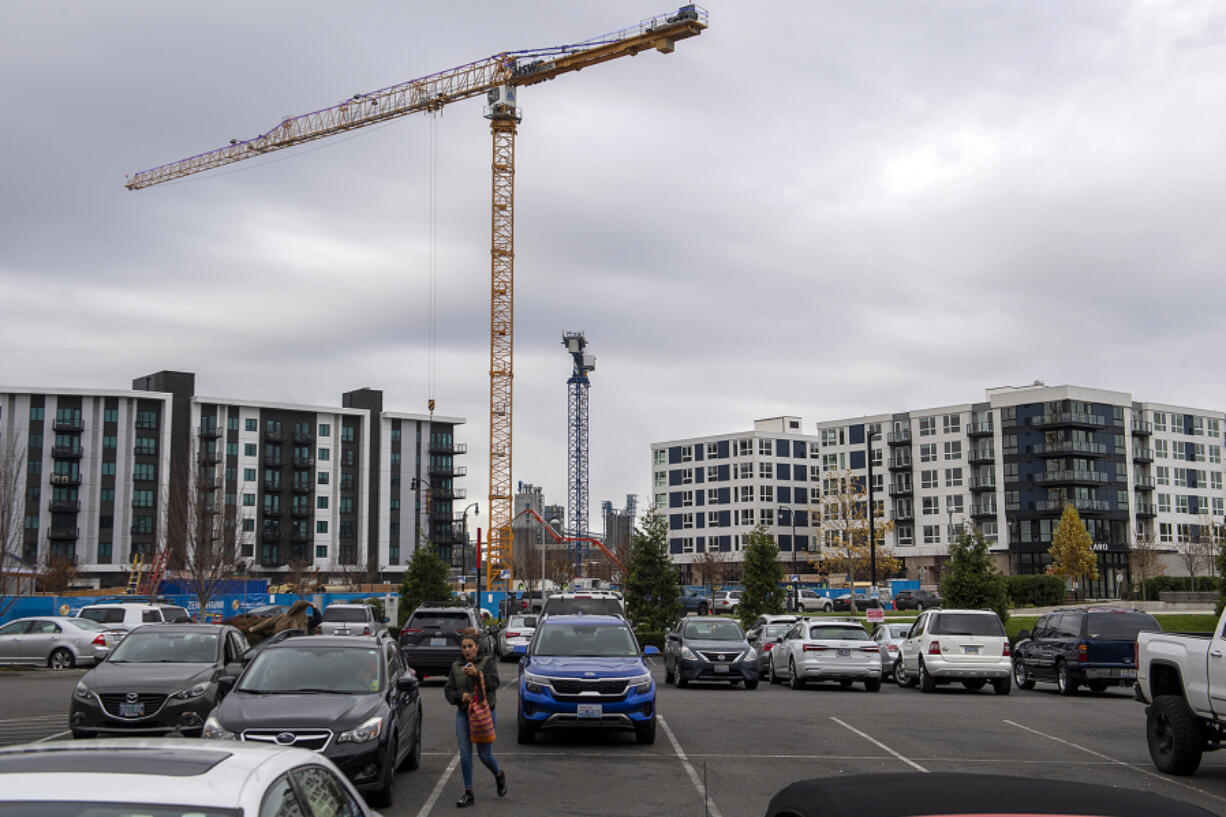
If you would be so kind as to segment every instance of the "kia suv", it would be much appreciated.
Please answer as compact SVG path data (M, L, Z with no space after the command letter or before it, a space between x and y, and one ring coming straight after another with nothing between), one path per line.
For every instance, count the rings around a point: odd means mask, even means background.
M1012 669L1010 643L1000 618L991 610L937 610L924 610L916 619L899 649L899 659L895 665L895 680L902 686L919 686L923 692L933 692L937 685L959 680L967 690L978 690L990 681L996 694L1005 695L1010 693Z
M641 651L629 624L622 616L580 615L553 615L540 619L526 656L520 663L517 738L520 744L531 744L540 730L561 727L597 727L634 730L638 744L654 744L656 729L656 685L643 657L660 654L653 645Z
M1092 691L1101 692L1112 686L1131 686L1136 680L1135 648L1138 632L1162 630L1155 618L1144 611L1102 607L1057 610L1043 616L1037 621L1033 632L1023 630L1018 633L1018 641L1013 650L1014 681L1019 688L1032 689L1037 681L1054 682L1062 695L1073 695L1083 683Z

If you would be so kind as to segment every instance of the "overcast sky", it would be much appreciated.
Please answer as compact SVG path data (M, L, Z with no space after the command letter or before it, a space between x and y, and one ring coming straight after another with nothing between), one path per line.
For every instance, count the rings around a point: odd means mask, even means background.
M748 429L756 418L798 414L811 435L818 420L983 400L984 388L1042 381L1132 392L1134 399L1226 410L1221 311L1226 243L1226 6L1219 2L710 2L710 29L667 54L643 53L523 90L516 154L514 479L544 486L547 500L565 505L568 358L560 335L583 329L599 362L591 384L591 519L599 531L599 501L650 496L650 443ZM125 175L258 135L286 117L497 53L580 41L677 7L647 2L165 2L5 0L0 6L0 130L5 148L0 214L0 385L113 389L161 368L196 372L199 395L335 406L346 389L382 388L387 410L424 412L428 396L430 127L436 128L437 412L467 418L468 492L485 513L487 493L490 138L480 99L376 127L136 193L123 189Z

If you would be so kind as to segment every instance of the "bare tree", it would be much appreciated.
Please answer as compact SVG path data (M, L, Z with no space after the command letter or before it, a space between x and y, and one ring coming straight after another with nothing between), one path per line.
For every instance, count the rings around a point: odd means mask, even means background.
M288 571L286 579L291 593L301 596L306 595L320 584L318 569L314 567L312 561L297 555L287 563Z
M1187 572L1189 585L1189 590L1195 590L1196 578L1202 571L1211 569L1215 552L1211 528L1207 525L1200 525L1200 534L1194 537L1190 536L1179 535L1176 545L1176 551Z
M19 558L24 528L26 465L26 448L15 429L11 429L0 441L0 615L4 614L15 604L21 584L23 562ZM6 601L2 598L8 593L13 593Z
M538 538L532 534L521 534L516 539L513 554L515 568L514 573L516 579L523 582L526 590L530 593L535 590L541 589L542 572L541 561L541 552L543 545L534 540Z
M728 565L725 554L718 551L712 551L708 549L703 552L692 565L693 572L702 584L706 586L713 592L715 585L722 583L725 579Z
M546 578L553 583L555 588L568 586L574 575L574 563L569 552L557 550L548 552L546 558Z
M1162 574L1164 569L1159 558L1157 544L1154 540L1151 529L1138 530L1128 554L1128 558L1131 572L1138 577L1141 590L1141 600L1147 600L1146 579Z
M48 553L43 570L39 573L38 582L39 588L44 592L59 595L68 589L76 577L76 569L75 560L62 555Z

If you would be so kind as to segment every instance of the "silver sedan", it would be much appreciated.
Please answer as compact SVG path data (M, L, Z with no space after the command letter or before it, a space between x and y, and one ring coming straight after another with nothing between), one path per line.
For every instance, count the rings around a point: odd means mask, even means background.
M511 615L504 627L499 631L496 646L496 651L499 657L503 660L517 659L526 653L527 647L535 632L538 616Z
M881 623L873 630L872 637L880 646L882 673L883 679L890 679L894 677L895 665L901 655L900 650L901 643L906 637L912 625L908 623Z
M0 664L21 664L44 665L57 669L67 669L79 665L92 665L102 661L125 634L88 619L58 616L42 616L17 619L0 627Z

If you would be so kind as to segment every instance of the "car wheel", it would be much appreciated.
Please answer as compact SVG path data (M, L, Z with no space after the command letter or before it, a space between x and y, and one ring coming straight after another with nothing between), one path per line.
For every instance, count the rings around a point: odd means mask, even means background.
M901 658L894 665L893 670L894 682L901 687L915 687L916 681L907 674Z
M678 668L675 675L676 681L676 687L679 689L687 688L689 683L681 674L679 668Z
M935 681L926 669L924 662L921 659L918 663L918 681L921 691L925 693L930 693L935 691L936 685Z
M1147 742L1152 761L1159 770L1165 773L1177 775L1189 775L1194 773L1200 764L1205 744L1204 728L1183 698L1175 695L1156 696L1147 711Z
M675 674L672 669L670 669L666 661L665 666L665 684L672 684L675 678Z
M915 608L918 612L922 612L925 608L924 604L921 602L917 602Z
M420 765L421 753L421 744L422 728L421 723L422 713L420 701L417 708L417 713L416 724L413 731L411 748L399 765L398 769L409 771L418 769Z
M789 675L790 687L795 690L803 689L805 685L805 681L800 676L795 667L794 659L789 659Z
M525 719L521 709L517 715L517 744L526 745L534 743L535 737L535 731L531 725Z
M370 804L376 808L383 809L391 808L394 801L395 773L395 760L397 753L397 743L394 737L389 745L389 750L383 764L382 785L377 789L371 792L368 797Z
M756 679L752 680L744 680L744 688L747 690L756 690L760 682Z
M986 683L986 679L967 679L962 682L965 689L975 691L982 689Z
M869 679L864 682L865 690L868 692L880 692L882 682L880 678L876 679Z
M75 665L75 658L71 652L66 648L57 648L48 656L48 666L53 669L58 670L72 669Z
M656 717L653 715L649 720L641 724L635 725L635 732L636 742L641 745L650 745L654 744L656 732Z
M1078 683L1072 679L1066 663L1062 661L1057 664L1057 685L1059 694L1066 696L1074 695L1077 691L1078 687Z
M736 607L735 605L731 607L729 611L730 615L736 615L737 613L737 605Z
M854 681L848 680L841 680L839 683L841 688L848 689L852 687Z
M1030 675L1024 663L1020 659L1014 661L1013 672L1015 685L1020 689L1024 689L1028 690L1033 689L1035 685L1035 681Z
M822 608L824 612L829 613L833 612L833 603L827 603Z
M773 661L772 659L768 664L768 679L770 684L775 685L782 685L782 678L776 673Z
M992 682L994 693L997 695L1006 695L1010 694L1011 688L1011 681L1010 677L1006 676L1003 678L993 679Z

